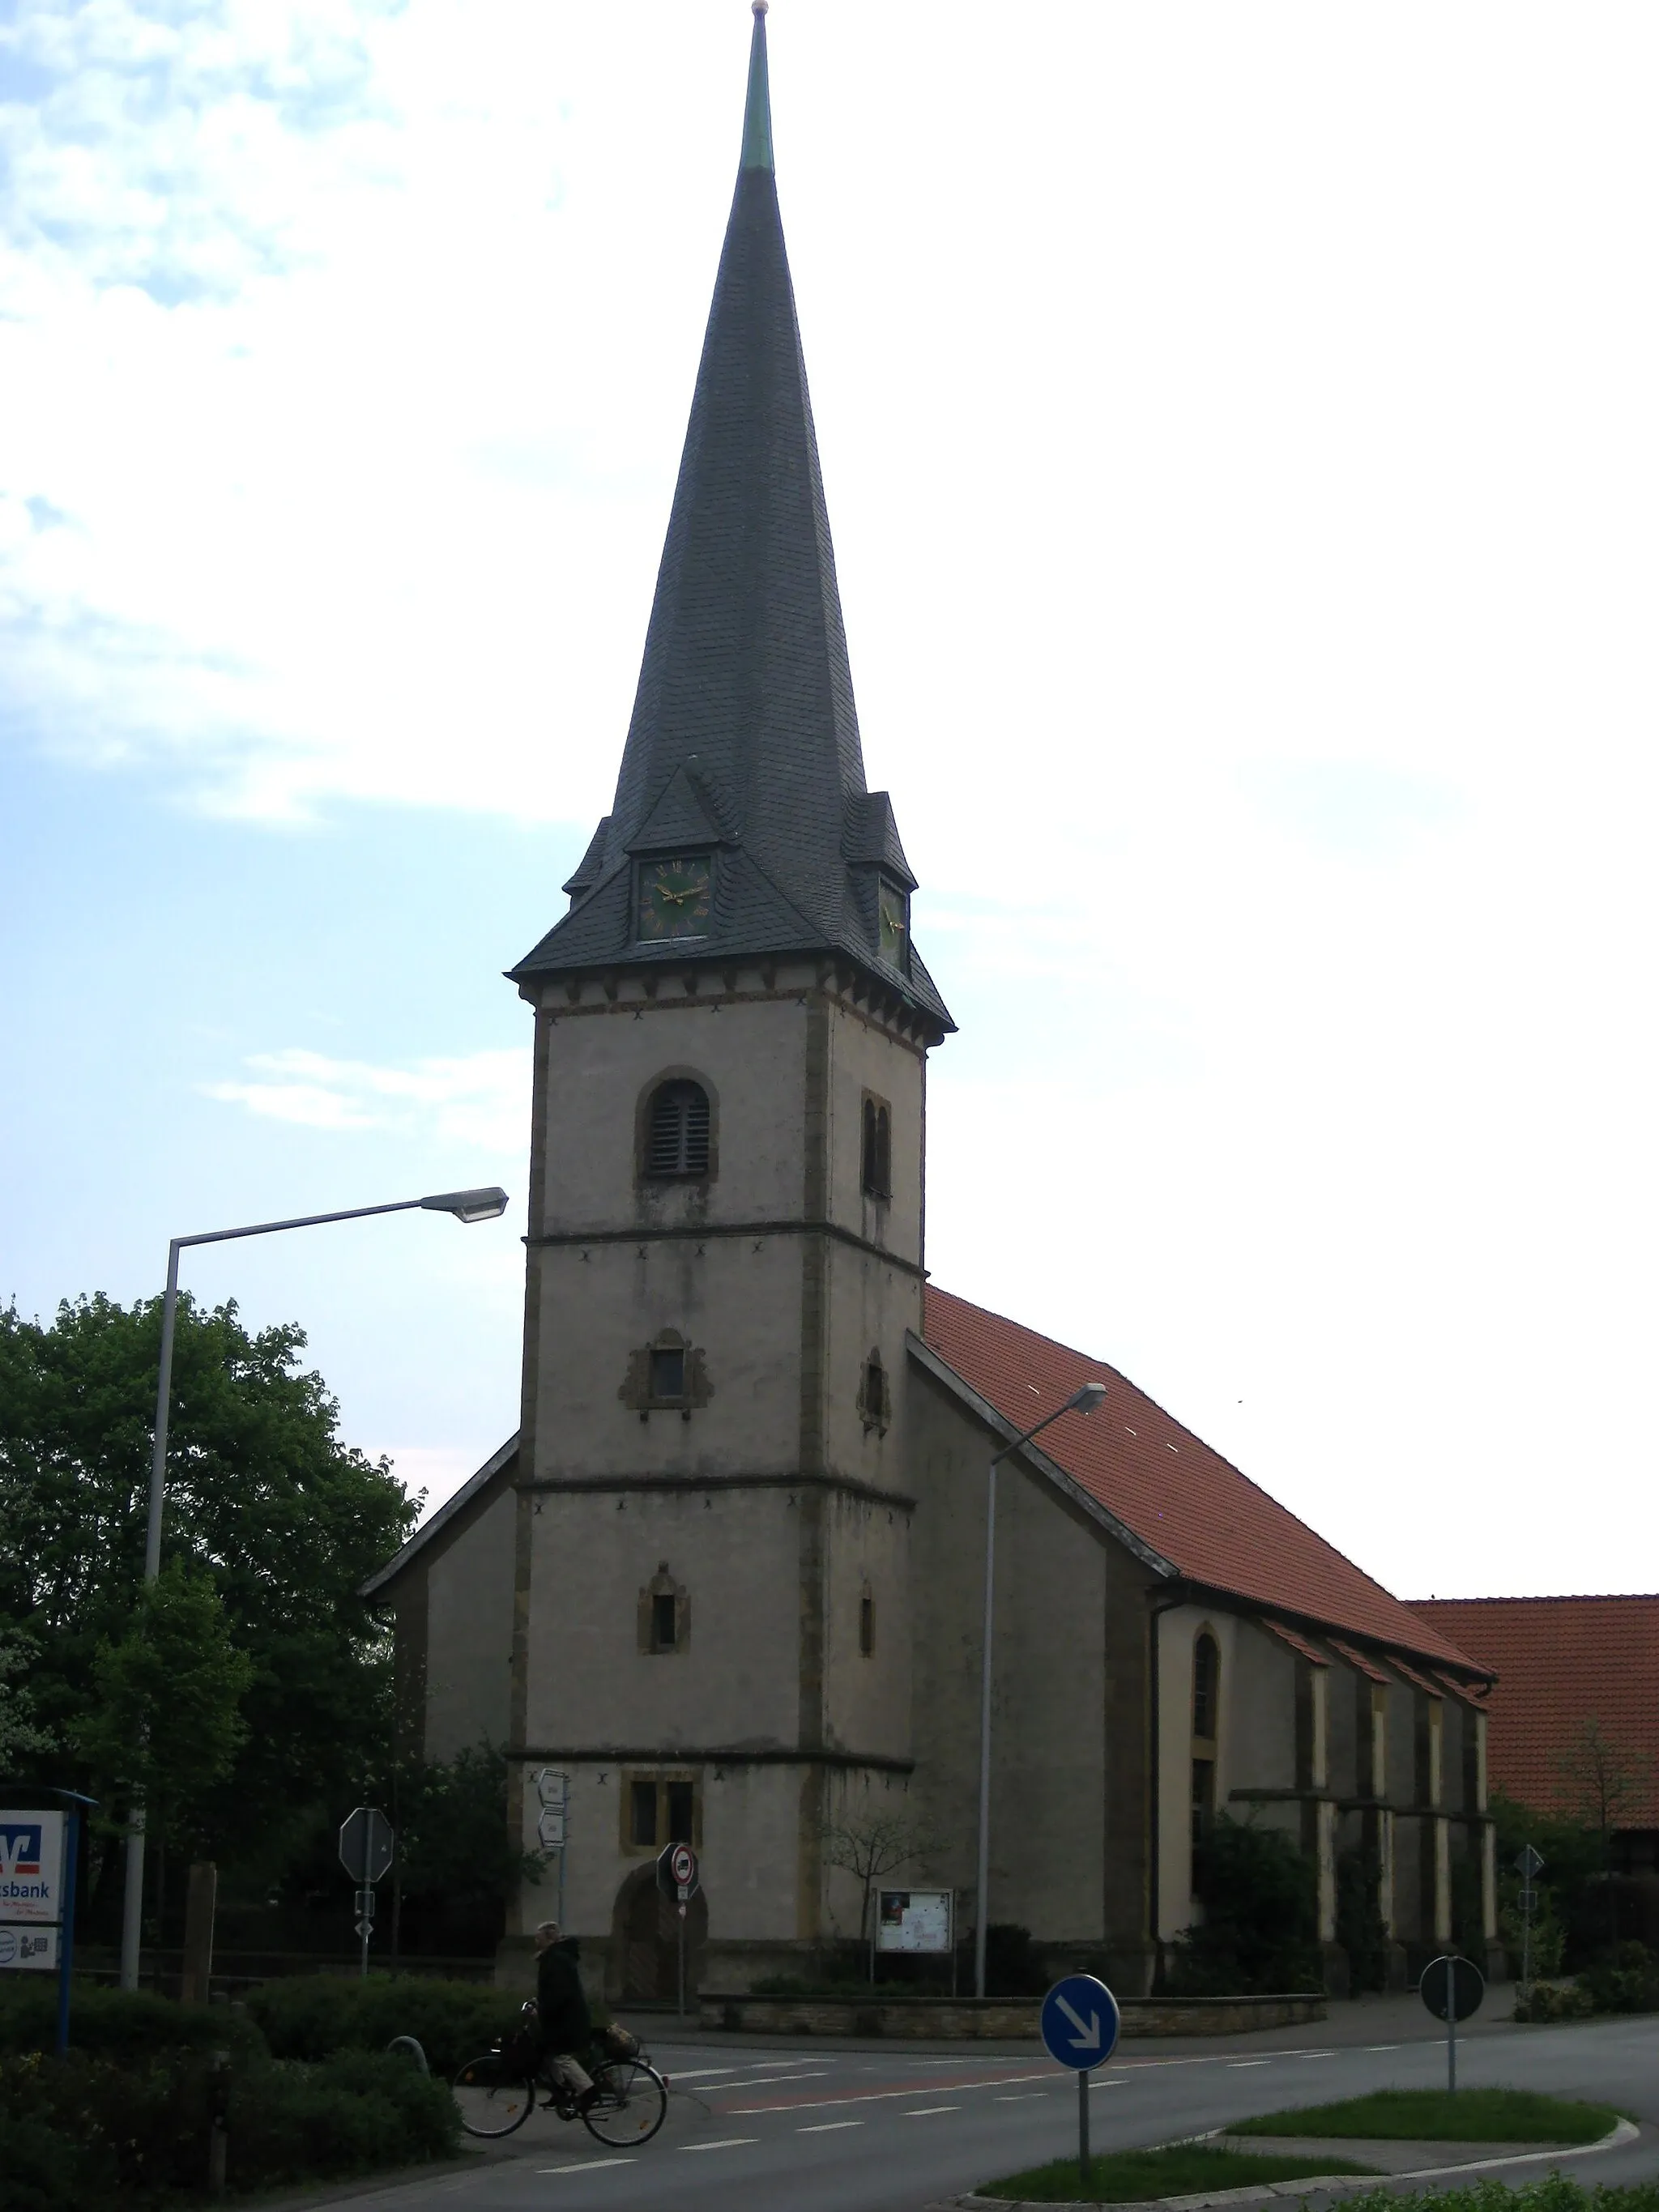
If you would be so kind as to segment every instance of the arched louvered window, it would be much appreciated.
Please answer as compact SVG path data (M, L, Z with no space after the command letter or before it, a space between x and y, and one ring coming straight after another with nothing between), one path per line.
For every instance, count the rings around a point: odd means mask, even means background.
M652 1097L646 1133L644 1172L649 1179L700 1178L709 1174L710 1109L708 1096L702 1085L690 1079L676 1079L661 1084Z
M891 1119L890 1107L884 1102L866 1094L863 1104L861 1141L861 1186L866 1194L884 1199L890 1196Z

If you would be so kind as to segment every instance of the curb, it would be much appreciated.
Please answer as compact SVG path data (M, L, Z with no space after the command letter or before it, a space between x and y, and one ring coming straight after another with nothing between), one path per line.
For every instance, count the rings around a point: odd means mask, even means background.
M1209 2208L1237 2207L1321 2193L1332 2197L1359 2195L1391 2184L1581 2158L1625 2147L1640 2137L1638 2125L1621 2118L1608 2134L1593 2143L1547 2151L1476 2159L1394 2174L1310 2176L1304 2179L1113 2205L1109 2212L1209 2212ZM1042 2203L990 2197L970 2193L939 2201L926 2208L926 2212L1102 2212L1097 2200Z

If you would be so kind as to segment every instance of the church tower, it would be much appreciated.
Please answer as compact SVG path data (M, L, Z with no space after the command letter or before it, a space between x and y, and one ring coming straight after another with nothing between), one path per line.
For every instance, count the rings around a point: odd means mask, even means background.
M534 1847L539 1767L571 1777L564 1917L574 1933L605 1942L612 1996L665 1995L671 1950L651 1872L663 1843L689 1839L701 1852L704 1889L691 1925L705 1975L787 1963L787 1948L857 1931L826 1887L823 1831L907 1784L913 1764L905 1339L921 1328L926 1054L954 1025L910 939L911 876L886 793L867 791L819 464L774 177L763 0L757 0L741 158L614 803L568 883L569 910L511 973L536 1019L510 1737L517 1832ZM524 1890L520 1931L550 1909L545 1886Z

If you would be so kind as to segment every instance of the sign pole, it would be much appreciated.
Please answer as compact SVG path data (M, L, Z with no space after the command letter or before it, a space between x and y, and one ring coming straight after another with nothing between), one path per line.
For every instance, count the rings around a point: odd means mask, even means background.
M1088 2094L1091 2079L1090 2072L1085 2069L1078 2073L1079 2102L1079 2180L1082 2190L1085 2194L1089 2187L1091 2159L1090 2146Z
M65 1828L63 1863L63 1893L61 1903L58 2005L57 2032L57 2053L62 2057L68 2051L79 1833L81 1814L78 1805L69 1808Z
M1455 1964L1449 1962L1448 1980L1448 2092L1455 2094L1456 2088L1456 2016L1457 2013Z
M686 1927L687 1906L683 1901L678 1906L678 2013L683 2021L685 2014L686 2001Z

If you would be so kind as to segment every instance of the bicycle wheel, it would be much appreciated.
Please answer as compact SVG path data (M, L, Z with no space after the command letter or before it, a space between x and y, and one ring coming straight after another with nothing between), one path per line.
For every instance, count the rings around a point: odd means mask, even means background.
M501 2137L522 2125L534 2107L535 2090L531 2077L512 2068L497 2052L471 2061L459 2070L452 2086L464 2130L477 2137Z
M663 2080L643 2058L609 2062L595 2071L596 2098L582 2116L587 2130L600 2142L614 2148L638 2147L651 2139L662 2125L666 2112L667 2090Z

